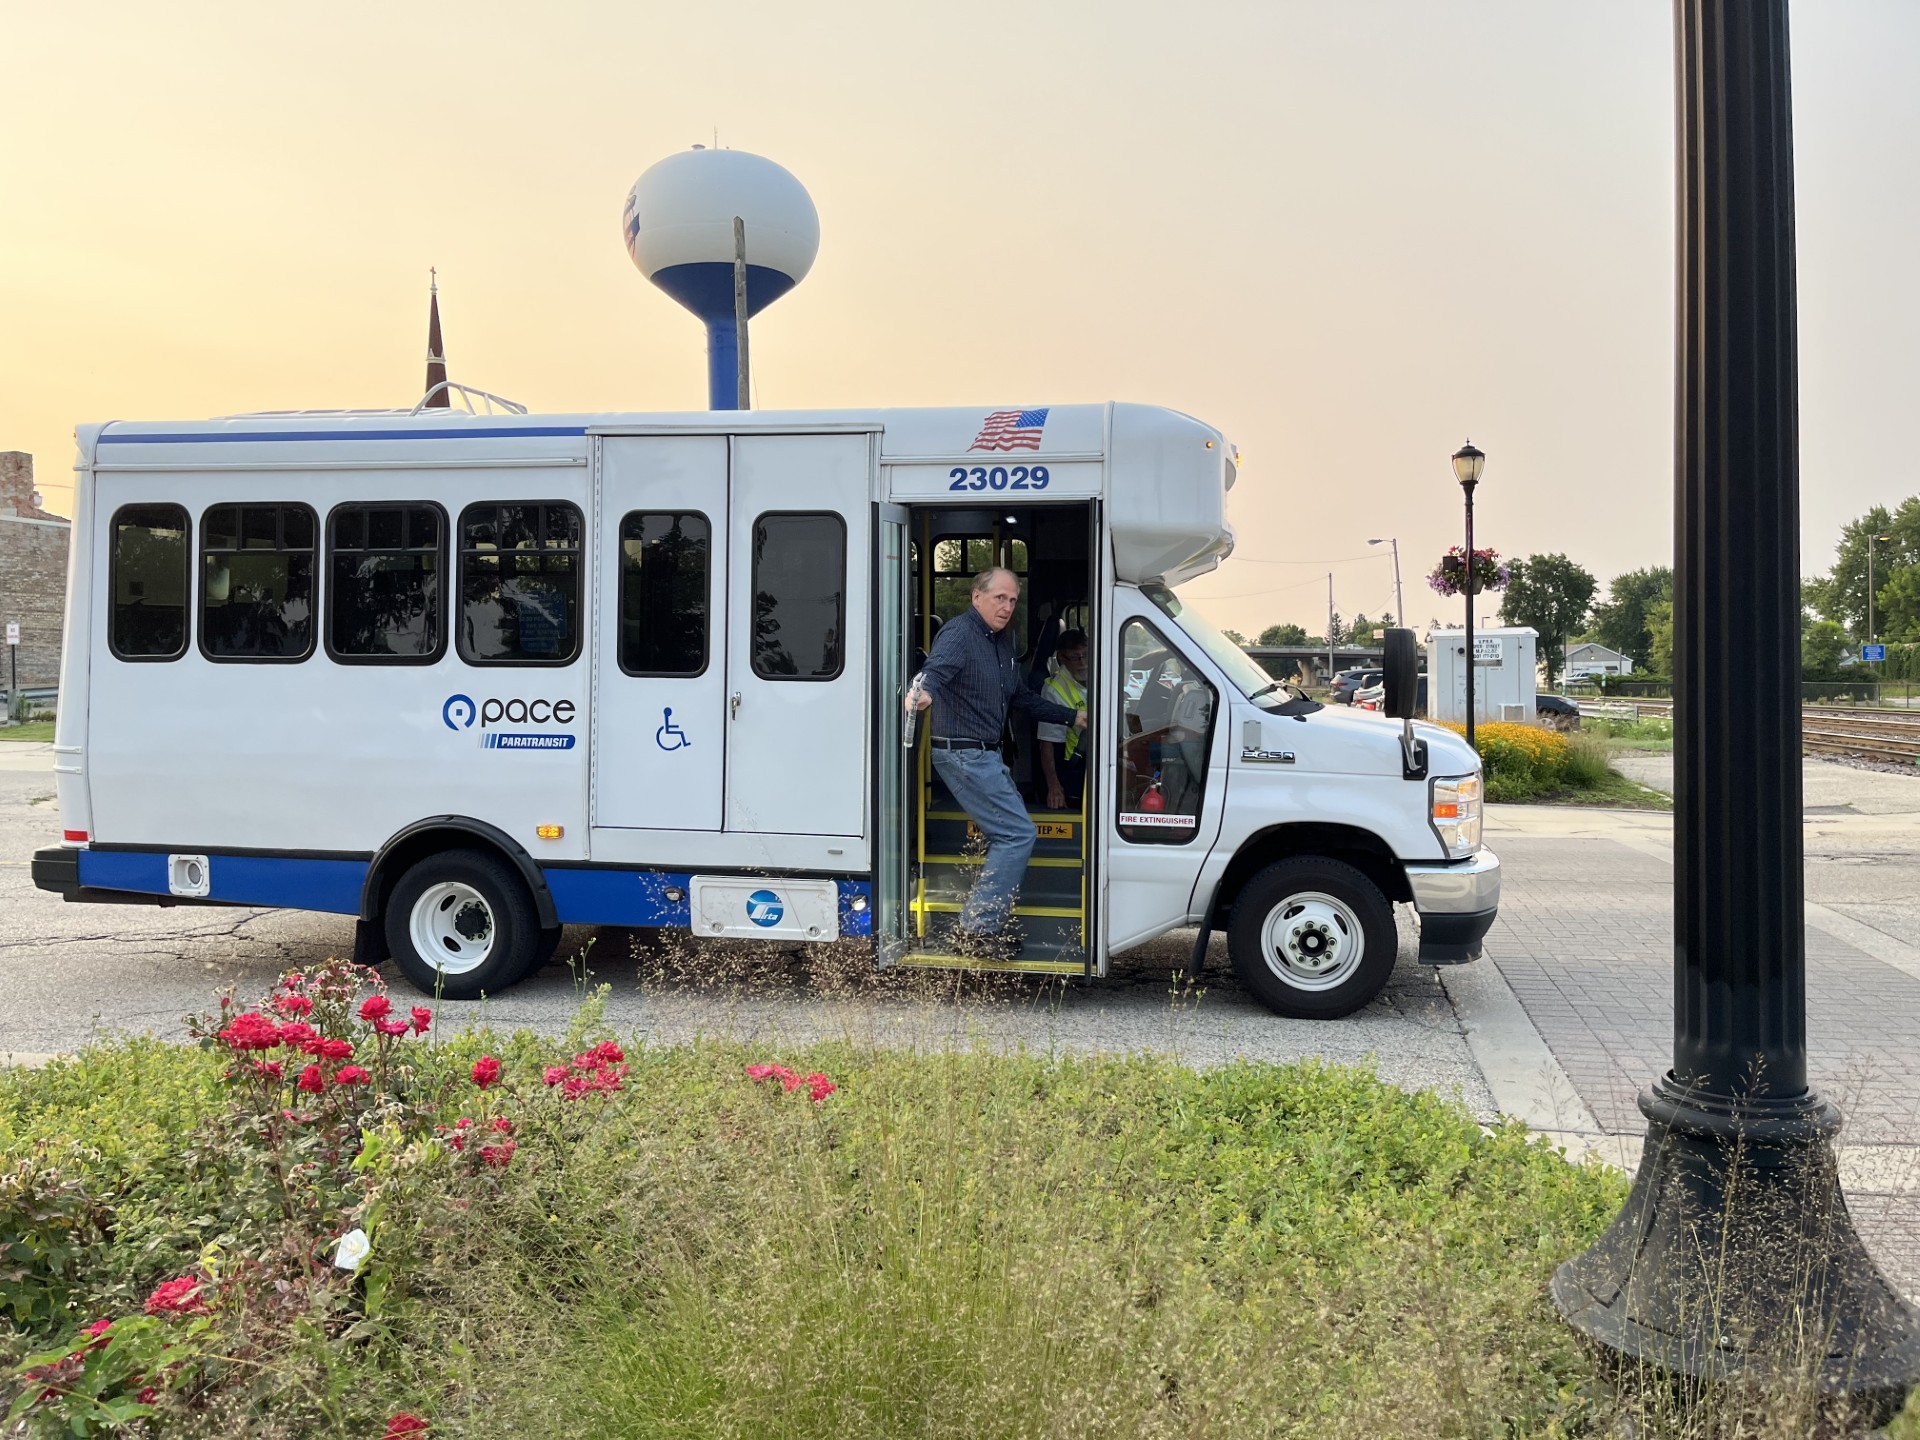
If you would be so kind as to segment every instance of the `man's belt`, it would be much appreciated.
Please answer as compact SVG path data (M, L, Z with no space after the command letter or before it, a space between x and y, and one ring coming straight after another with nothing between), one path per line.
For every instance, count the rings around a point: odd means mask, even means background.
M997 748L997 742L962 738L951 738L935 736L930 738L930 745L936 749L963 750L988 750Z

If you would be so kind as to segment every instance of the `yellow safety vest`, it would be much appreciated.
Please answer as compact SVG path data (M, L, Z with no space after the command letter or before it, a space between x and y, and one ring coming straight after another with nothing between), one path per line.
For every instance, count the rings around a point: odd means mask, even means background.
M1043 696L1076 711L1087 707L1086 691L1068 670L1062 668L1052 674L1043 689ZM1063 754L1066 760L1073 760L1081 742L1081 733L1070 720L1066 725L1066 737Z

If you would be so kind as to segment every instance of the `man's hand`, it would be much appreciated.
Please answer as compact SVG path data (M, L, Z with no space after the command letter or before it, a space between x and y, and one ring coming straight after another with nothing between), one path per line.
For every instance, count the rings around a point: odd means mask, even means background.
M932 696L922 688L908 691L905 702L905 708L912 710L924 710L930 708L933 702Z
M1084 731L1088 728L1089 720L1088 712L1084 708L1077 710L1074 725L1079 730Z
M1051 780L1048 785L1046 796L1046 804L1048 809L1057 810L1065 808L1065 795L1061 784L1056 780Z

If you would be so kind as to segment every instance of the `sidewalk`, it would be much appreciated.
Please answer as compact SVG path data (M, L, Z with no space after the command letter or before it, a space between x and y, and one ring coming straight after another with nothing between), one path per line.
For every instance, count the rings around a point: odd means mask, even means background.
M1672 817L1666 813L1491 805L1487 838L1503 859L1502 915L1487 939L1491 966L1467 966L1442 976L1500 1109L1557 1134L1572 1152L1593 1152L1631 1169L1644 1127L1636 1096L1670 1066L1672 1034ZM1920 1295L1920 947L1894 931L1911 933L1907 898L1920 894L1920 781L1847 772L1863 795L1842 814L1813 802L1819 776L1809 776L1807 981L1809 1065L1812 1083L1843 1110L1842 1174L1850 1208L1875 1257L1909 1294ZM1874 863L1851 868L1834 862L1868 857Z

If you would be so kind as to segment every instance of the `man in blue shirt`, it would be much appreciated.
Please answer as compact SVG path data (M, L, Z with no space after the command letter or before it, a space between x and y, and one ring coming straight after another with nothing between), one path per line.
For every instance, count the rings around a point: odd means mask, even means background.
M988 852L979 877L960 914L954 944L964 953L994 953L1016 948L1012 922L1016 894L1038 835L1000 754L1009 707L1029 713L1038 721L1087 727L1087 711L1048 701L1028 687L1020 675L1010 623L1018 602L1019 582L1011 571L995 567L974 578L970 609L941 627L910 703L921 709L936 705L931 741L934 769L988 840Z

